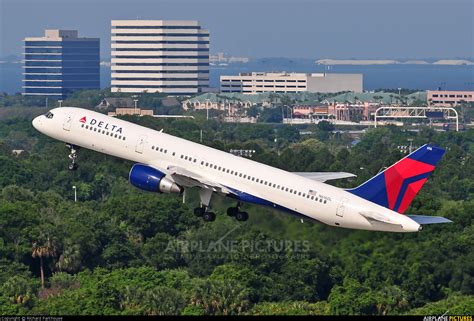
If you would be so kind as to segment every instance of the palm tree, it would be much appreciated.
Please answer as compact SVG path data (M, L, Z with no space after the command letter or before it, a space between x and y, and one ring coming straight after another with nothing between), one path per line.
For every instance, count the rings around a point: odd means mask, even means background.
M46 241L44 243L34 242L32 248L32 257L34 258L38 257L40 259L40 263L41 283L43 290L44 288L44 273L43 258L50 257L54 256L56 253L56 248L54 244L50 239L49 236Z
M80 246L76 244L72 245L68 242L66 242L64 251L59 257L58 261L56 264L56 266L60 271L75 272L80 269L81 263L81 255Z

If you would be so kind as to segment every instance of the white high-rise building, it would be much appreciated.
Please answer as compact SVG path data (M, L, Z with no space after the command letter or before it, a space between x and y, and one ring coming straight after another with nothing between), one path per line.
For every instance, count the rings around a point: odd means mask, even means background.
M201 28L198 21L133 20L112 20L111 25L112 29L111 60L111 92L143 93L167 93L171 95L190 95L201 92L209 86L209 31Z

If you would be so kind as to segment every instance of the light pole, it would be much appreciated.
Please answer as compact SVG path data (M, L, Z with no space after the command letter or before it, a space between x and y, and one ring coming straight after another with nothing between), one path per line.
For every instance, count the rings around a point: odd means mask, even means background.
M408 140L410 144L409 147L409 154L411 154L413 149L413 140L414 139L410 138Z
M73 186L72 187L74 191L74 202L77 202L77 189L75 185Z
M293 123L293 115L292 108L290 106L286 105L284 105L286 108L290 110L290 125L294 124Z
M134 99L134 113L137 114L137 105L138 99Z
M209 117L209 103L211 103L210 99L207 99L205 100L206 104L206 118L208 121Z

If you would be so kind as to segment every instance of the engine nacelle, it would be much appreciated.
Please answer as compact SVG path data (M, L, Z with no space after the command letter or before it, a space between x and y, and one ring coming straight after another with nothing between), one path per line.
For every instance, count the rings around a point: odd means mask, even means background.
M134 164L129 174L129 180L132 185L143 190L152 192L165 193L182 193L183 189L170 179L166 177L166 175L160 171L150 166L142 164Z

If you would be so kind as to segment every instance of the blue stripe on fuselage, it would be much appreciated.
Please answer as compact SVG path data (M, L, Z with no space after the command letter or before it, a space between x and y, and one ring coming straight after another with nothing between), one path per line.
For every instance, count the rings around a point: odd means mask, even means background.
M245 202L264 206L279 210L293 215L299 218L308 219L318 222L320 221L285 207L256 196L238 190L230 187L226 186L226 187L235 194L228 194L229 197Z

